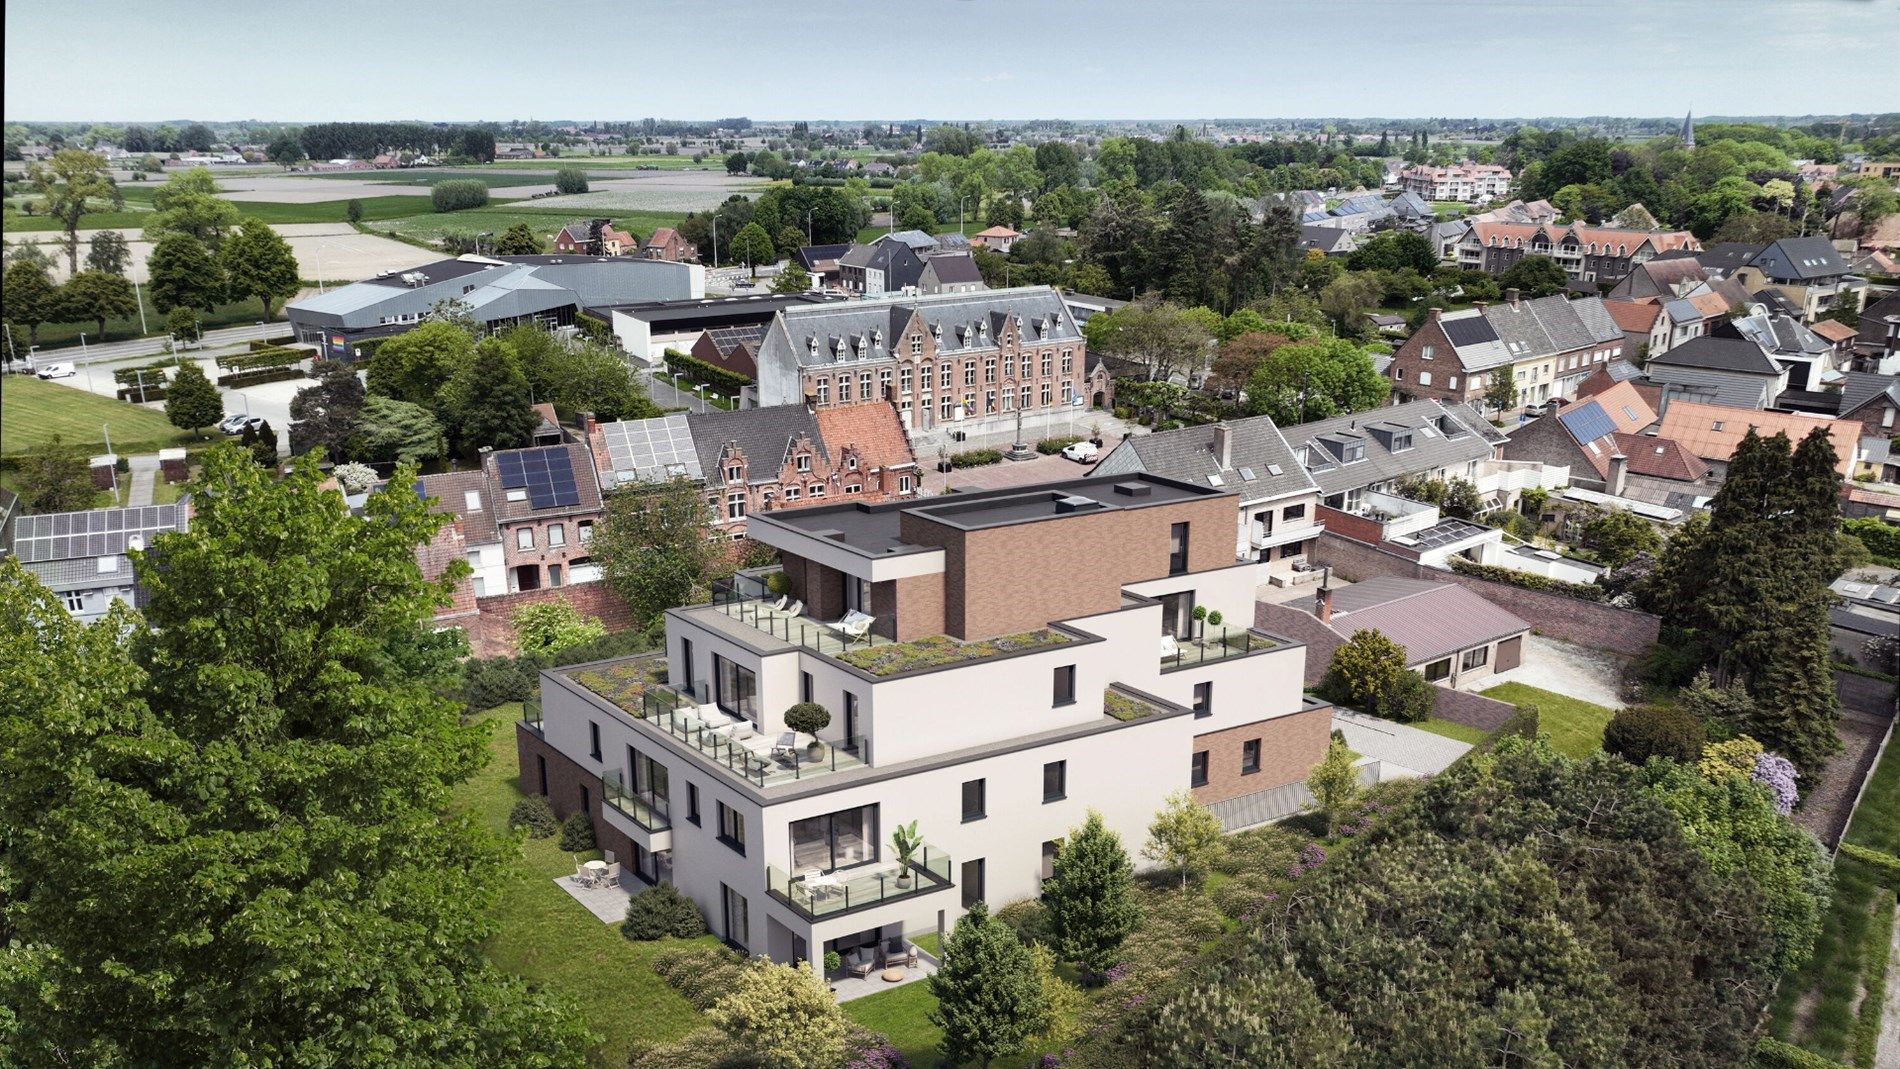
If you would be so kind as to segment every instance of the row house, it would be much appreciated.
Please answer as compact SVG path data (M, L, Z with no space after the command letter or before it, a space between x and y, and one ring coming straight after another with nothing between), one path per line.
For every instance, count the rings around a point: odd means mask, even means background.
M1497 199L1508 193L1513 179L1512 171L1502 165L1467 162L1450 166L1421 165L1410 167L1401 172L1399 180L1402 189L1427 200L1473 202Z
M780 550L782 565L719 583L712 604L669 609L661 653L548 671L516 734L522 786L548 796L558 814L589 813L602 845L624 861L628 882L668 882L697 904L724 943L780 962L813 961L949 929L967 909L1037 897L1065 838L1093 810L1125 841L1138 841L1171 792L1187 790L1232 828L1298 808L1305 777L1327 749L1333 710L1303 695L1304 645L1254 628L1255 562L1233 558L1231 491L1125 474L906 502L844 503L754 516L750 537ZM788 710L809 702L825 710L823 727L789 726ZM911 828L918 846L897 853L891 832ZM1206 625L1197 609L1217 610L1232 624Z
M1572 485L1622 498L1632 491L1632 482L1653 481L1643 493L1645 499L1665 496L1672 489L1699 497L1713 492L1702 488L1709 469L1698 457L1672 440L1646 434L1657 422L1657 414L1631 381L1623 381L1514 428L1503 450L1505 458L1568 467Z
M802 405L696 413L673 413L650 419L593 424L583 419L604 491L683 478L703 487L715 530L735 540L748 534L750 517L763 512L843 501L881 501L915 496L921 489L921 475L894 407L885 403L818 412Z
M1900 290L1896 290L1865 306L1858 322L1853 348L1855 369L1859 371L1891 375L1900 373Z
M519 449L483 450L478 469L421 476L415 487L430 503L431 511L452 515L451 525L438 535L434 552L439 556L443 545L459 545L472 570L467 583L467 595L476 598L597 582L601 573L591 556L592 535L602 512L602 498L592 452L583 441Z
M1690 231L1647 231L1558 224L1536 225L1474 221L1457 248L1458 266L1498 276L1529 254L1548 257L1562 267L1573 282L1589 284L1618 282L1634 267L1672 250L1700 250L1700 243Z
M1399 347L1386 371L1400 399L1428 397L1480 405L1498 376L1507 377L1514 385L1514 408L1540 404L1557 397L1576 397L1576 387L1598 367L1623 356L1627 336L1601 298L1587 297L1572 301L1560 295L1524 301L1513 288L1503 301L1449 314L1433 308L1429 319Z
M1761 291L1768 290L1789 302L1800 318L1810 322L1840 307L1859 314L1866 299L1866 280L1852 273L1847 261L1825 236L1790 237L1763 245L1725 243L1709 247L1699 259L1706 266L1736 280L1762 300Z
M1282 429L1295 458L1317 487L1321 517L1330 525L1333 514L1366 515L1369 495L1393 495L1405 481L1462 479L1473 483L1490 505L1511 504L1522 489L1545 486L1545 474L1532 465L1507 464L1499 451L1507 437L1470 406L1427 398Z
M975 420L1013 418L1016 413L1052 418L1063 410L1106 403L1106 383L1091 379L1085 339L1062 296L1049 286L957 294L892 298L783 309L773 320L757 353L760 405L810 405L818 411L857 404L895 404L904 427L913 433Z

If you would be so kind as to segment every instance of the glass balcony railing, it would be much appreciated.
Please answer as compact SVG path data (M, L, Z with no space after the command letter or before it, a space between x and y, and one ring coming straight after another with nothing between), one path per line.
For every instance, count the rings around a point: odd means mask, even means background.
M542 708L539 696L534 696L524 700L520 722L537 734L543 734L544 730Z
M948 854L925 845L907 866L890 860L844 869L791 876L777 866L768 866L768 891L810 919L815 920L952 887L952 859Z
M636 791L630 789L621 770L616 769L602 773L601 782L604 801L630 818L640 827L650 833L670 829L670 810L668 797L650 790Z
M1279 643L1266 635L1248 628L1196 625L1195 637L1173 640L1172 649L1164 642L1161 657L1161 669L1165 672L1252 654L1276 648Z
M785 732L769 735L758 733L750 720L728 714L712 702L706 682L702 681L688 685L650 685L642 695L642 721L692 748L736 776L763 789L869 765L871 742L866 736L852 736L840 739L817 739L807 734Z
M830 656L878 645L890 644L893 640L868 629L861 635L850 634L828 623L805 615L804 604L791 596L773 594L766 584L766 573L739 573L728 579L714 581L712 592L713 606L724 615L749 625L775 638Z

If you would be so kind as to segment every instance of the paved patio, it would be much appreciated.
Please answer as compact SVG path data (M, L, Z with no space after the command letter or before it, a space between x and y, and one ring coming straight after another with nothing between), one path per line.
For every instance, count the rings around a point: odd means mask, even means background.
M1475 678L1466 689L1481 692L1506 682L1518 682L1615 709L1624 707L1620 687L1624 663L1620 658L1606 652L1535 634L1525 636L1523 659L1518 667L1502 672Z
M1468 744L1403 724L1335 707L1333 723L1354 751L1379 763L1381 779L1405 778L1440 773L1471 748Z
M582 886L572 874L553 880L556 884L604 923L617 924L625 920L629 901L646 885L623 869L618 884L600 887Z
M923 980L937 971L937 962L919 947L917 967L902 969L903 977L895 981L882 980L882 970L874 971L865 977L845 976L833 980L830 985L839 1003L868 996Z

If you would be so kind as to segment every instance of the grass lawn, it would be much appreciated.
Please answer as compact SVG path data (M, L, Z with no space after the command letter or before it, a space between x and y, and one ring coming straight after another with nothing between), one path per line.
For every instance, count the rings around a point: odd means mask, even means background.
M81 216L80 230L107 229L138 231L150 220L151 210L137 210L128 206L128 210L93 212ZM6 233L51 232L64 230L57 221L42 214L28 215L21 213L8 213L5 222Z
M49 350L79 347L79 333L84 332L88 344L104 341L120 341L142 336L139 317L136 313L129 317L108 318L104 335L98 333L96 321L40 324L37 344L43 354ZM199 314L202 330L257 323L263 319L260 303L253 299L216 306L212 312ZM145 324L151 335L165 335L165 315L155 308L148 288L141 286L137 294L145 309ZM24 351L27 335L15 327L15 344ZM286 323L284 333L290 332Z
M303 223L342 223L347 221L348 199L306 203L292 203L236 200L231 201L243 216L255 218L272 225ZM428 198L409 195L387 195L383 196L355 198L362 207L364 221L403 218L432 209Z
M920 981L843 1003L841 1007L847 1017L863 1026L884 1034L917 1069L938 1065L937 1046L942 1037L942 1030L929 1022L927 1014L937 1006L927 981Z
M1616 711L1606 707L1512 681L1481 692L1484 696L1519 706L1535 705L1539 713L1539 731L1548 735L1555 750L1574 758L1583 758L1602 747L1604 728Z
M940 939L937 933L929 932L909 938L910 941L935 957L941 954Z
M9 375L0 380L0 454L26 453L44 445L57 433L65 447L97 452L104 452L104 426L110 425L114 450L123 455L154 452L160 448L196 442L191 435L172 426L161 412L25 375Z
M1862 846L1900 856L1900 747L1890 745L1872 776L1858 806L1855 810L1845 836L1846 841Z
M414 207L409 215L383 220L371 230L398 233L406 237L435 241L447 234L501 233L516 223L526 223L537 235L550 242L561 227L583 213L574 210L517 208L506 202L492 202L488 207L448 213L438 213L428 210L428 201L415 198L394 198L411 201ZM591 214L610 217L617 228L630 229L645 238L656 228L677 226L686 213L602 210Z
M558 849L558 838L523 841L521 857L504 885L496 912L498 931L484 949L492 962L576 1003L590 1028L604 1037L589 1061L601 1069L624 1067L635 1039L673 1041L702 1024L701 1015L650 968L653 956L677 940L637 943L624 939L615 927L602 923L551 881L574 870L574 857ZM490 764L455 792L453 803L491 829L504 829L508 813L519 797L514 723L521 710L513 703L484 712L476 720L489 728Z
M1436 718L1429 718L1410 725L1420 729L1475 746L1480 743L1487 737L1488 733L1480 729L1455 722Z

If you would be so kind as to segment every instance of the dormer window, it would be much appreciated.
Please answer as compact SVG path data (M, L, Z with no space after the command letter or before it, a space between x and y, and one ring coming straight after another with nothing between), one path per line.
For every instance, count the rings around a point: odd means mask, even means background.
M799 472L809 472L811 469L811 458L809 454L801 454L795 457L795 470Z
M1412 448L1412 436L1409 431L1395 432L1392 437L1391 452L1397 452Z

